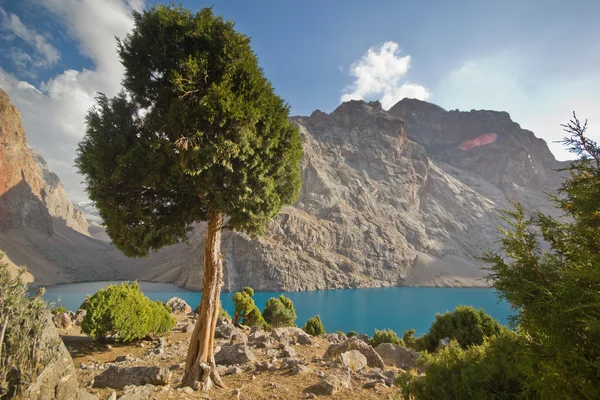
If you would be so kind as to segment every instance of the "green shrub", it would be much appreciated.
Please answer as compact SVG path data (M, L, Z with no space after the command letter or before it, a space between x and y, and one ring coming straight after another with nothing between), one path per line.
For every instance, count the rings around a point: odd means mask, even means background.
M249 326L257 326L263 329L267 329L268 326L252 298L254 291L252 288L247 287L241 291L234 294L232 298L235 307L233 320L234 324L243 324Z
M81 325L82 331L94 339L102 339L109 336L118 341L127 342L145 337L150 334L163 335L170 331L173 327L175 322L168 307L159 301L153 302L142 293L137 282L118 285L110 285L88 298L81 307L87 311Z
M350 331L345 335L349 338L353 337L358 336L358 333L355 331Z
M25 270L21 269L13 279L7 265L0 261L0 398L17 398L34 380L45 367L49 363L55 359L60 343L60 339L52 340L41 343L39 339L47 324L51 327L50 314L47 304L41 297L44 292L41 288L33 298L28 297L27 285L21 280ZM0 260L4 255L0 253Z
M404 396L419 400L443 400L450 399L479 400L533 398L540 398L533 393L528 391L524 385L525 379L519 360L523 347L523 342L512 332L506 331L500 335L485 340L482 345L474 345L464 350L458 342L454 340L446 347L434 353L423 353L417 362L418 366L424 369L425 374L417 376L409 373L404 373L398 376L396 383L401 386Z
M436 350L439 344L439 340L447 337L451 339L455 339L463 348L473 345L481 345L486 338L496 336L507 329L481 309L477 310L474 307L461 305L457 307L452 313L437 314L435 320L427 333L416 340L416 347L420 350L425 350L432 352Z
M281 294L279 298L270 298L267 302L262 315L267 324L274 328L286 326L295 326L296 314L293 303L290 299Z
M218 318L221 319L225 319L232 320L231 316L228 313L223 307L220 307Z
M416 348L416 340L414 337L414 335L416 331L413 329L409 329L404 332L402 340L404 342L404 346L405 346L412 349Z
M376 328L373 337L368 343L373 347L375 347L383 343L390 343L400 345L404 344L402 341L393 330L389 329L385 330L377 330Z
M52 309L52 314L56 316L56 315L68 312L68 310L63 306L61 305Z
M316 315L318 316L308 319L303 328L303 329L306 333L311 335L313 336L317 336L325 334L326 332L319 315Z

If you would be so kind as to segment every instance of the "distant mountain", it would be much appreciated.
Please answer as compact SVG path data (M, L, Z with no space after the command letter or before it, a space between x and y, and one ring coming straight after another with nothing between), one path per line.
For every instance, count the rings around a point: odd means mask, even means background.
M554 211L544 191L556 190L563 177L554 170L566 164L555 160L544 141L512 121L507 113L492 111L447 111L435 105L417 100L404 99L386 112L378 102L351 101L343 104L330 114L316 110L311 116L290 118L300 129L304 147L304 156L301 162L303 185L300 197L293 206L286 207L269 225L265 236L256 240L235 232L224 232L222 248L224 259L224 290L235 290L249 285L258 290L285 291L406 285L431 286L485 286L484 273L477 258L481 247L497 247L498 210L511 207L508 199L522 201L527 210ZM26 264L37 285L88 280L133 279L172 282L195 290L202 287L204 224L196 224L187 242L168 247L144 259L128 259L112 246L93 203L84 201L73 206L66 196L57 176L49 171L43 159L28 148L17 110L11 105L5 93L0 91L0 247L16 265Z

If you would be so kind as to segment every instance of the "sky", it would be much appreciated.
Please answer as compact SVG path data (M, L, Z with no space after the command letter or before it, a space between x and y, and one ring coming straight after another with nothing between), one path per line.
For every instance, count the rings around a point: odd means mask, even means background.
M182 1L183 6L195 11L210 5L215 12L235 22L237 30L247 35L265 73L279 95L289 103L293 115L310 115L315 109L330 113L344 101L354 99L379 100L386 110L404 97L426 100L450 110L490 109L509 112L513 120L547 141L552 152L560 160L574 158L558 142L564 135L560 124L567 123L575 110L579 118L589 120L589 136L600 142L600 1L592 0L557 1L413 0L408 1L360 0L269 0L239 1L240 0ZM132 10L141 11L160 3L152 0L0 0L0 85L19 109L30 146L41 154L61 179L72 201L87 199L81 177L73 166L77 144L85 134L85 116L99 91L113 97L120 90L123 70L116 53L116 37L123 38L133 27Z

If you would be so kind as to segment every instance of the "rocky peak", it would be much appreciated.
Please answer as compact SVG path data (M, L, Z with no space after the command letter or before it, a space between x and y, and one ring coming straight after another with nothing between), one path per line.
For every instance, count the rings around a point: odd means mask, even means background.
M68 198L58 177L50 171L46 162L40 155L29 148L18 110L10 102L8 95L0 89L0 229L5 230L27 226L31 227L47 235L51 235L53 231L53 221L64 224L84 234L88 235L88 226L82 213L75 208Z

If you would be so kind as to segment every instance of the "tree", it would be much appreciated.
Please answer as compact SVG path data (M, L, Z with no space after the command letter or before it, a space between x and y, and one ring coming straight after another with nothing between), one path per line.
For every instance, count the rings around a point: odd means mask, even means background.
M394 331L390 329L386 329L382 330L375 329L374 334L372 338L369 343L372 347L376 347L380 344L385 343L390 343L398 345L404 345L403 341L400 339Z
M295 326L295 321L297 317L292 300L281 294L279 298L270 298L267 302L262 315L267 324L272 328L287 326Z
M326 332L320 317L318 314L316 317L313 317L307 320L303 328L304 331L309 334L313 336L317 336L325 334Z
M570 174L553 198L556 205L564 214L564 218L559 220L538 212L527 218L522 206L515 202L515 209L503 212L510 227L502 230L503 255L490 250L484 253L483 259L491 265L489 277L503 298L511 304L516 313L514 322L529 338L526 350L528 369L528 382L545 398L600 398L600 284L600 146L585 136L587 121L582 125L575 115L564 128L569 135L563 141L579 158L565 169ZM550 249L540 249L540 239L547 243Z
M263 318L257 306L256 306L252 297L254 294L254 290L249 287L245 287L242 291L235 293L232 299L234 303L234 315L233 322L236 326L242 323L249 326L257 326L263 329L267 329L267 324Z
M223 385L216 368L213 351L214 332L219 311L219 297L223 275L220 249L222 229L227 228L256 237L264 233L266 224L284 205L293 203L299 195L301 143L298 129L288 121L289 107L275 94L270 82L266 79L250 46L250 39L234 30L234 23L213 14L209 7L195 14L180 7L158 5L148 11L133 14L135 24L132 32L118 43L118 52L125 71L122 92L113 99L99 94L96 106L88 112L86 135L79 145L76 165L84 176L89 197L96 203L113 243L128 256L146 256L150 251L185 240L192 224L207 220L204 254L204 276L200 315L192 336L186 362L183 384L204 390Z

